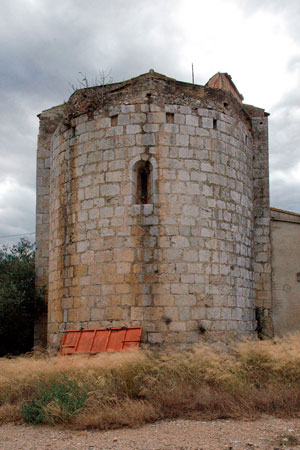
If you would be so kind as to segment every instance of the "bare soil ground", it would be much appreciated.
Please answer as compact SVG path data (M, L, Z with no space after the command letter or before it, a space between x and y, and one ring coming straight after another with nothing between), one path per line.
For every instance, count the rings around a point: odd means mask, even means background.
M125 450L129 449L142 450L242 450L262 449L267 450L280 450L285 449L300 450L300 419L280 419L268 417L253 421L221 420L215 421L173 420L147 425L137 429L121 429L104 432L92 431L85 431L81 432L48 427L6 424L0 427L0 450L15 450L19 449L34 450L52 449L67 450L80 448L84 450L97 450L104 449Z

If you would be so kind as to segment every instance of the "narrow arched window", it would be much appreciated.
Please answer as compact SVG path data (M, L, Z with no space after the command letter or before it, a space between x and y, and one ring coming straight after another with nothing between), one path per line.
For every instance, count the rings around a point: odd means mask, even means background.
M135 182L136 190L135 196L137 204L146 204L151 203L151 186L152 166L149 161L139 161L136 165L135 170L136 184Z

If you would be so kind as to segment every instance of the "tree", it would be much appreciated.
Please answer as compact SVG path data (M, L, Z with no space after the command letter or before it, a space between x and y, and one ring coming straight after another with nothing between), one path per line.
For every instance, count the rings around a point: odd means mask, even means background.
M21 239L19 243L14 245L10 248L4 247L0 250L0 356L10 353L14 355L26 352L31 350L33 346L34 321L41 313L45 306L42 292L35 289L35 264L34 262L35 254L33 246L28 240Z

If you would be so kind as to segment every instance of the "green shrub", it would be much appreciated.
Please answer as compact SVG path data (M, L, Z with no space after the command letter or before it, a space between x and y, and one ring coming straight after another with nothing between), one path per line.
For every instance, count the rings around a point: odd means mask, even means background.
M49 385L45 384L40 384L38 387L37 392L30 401L23 404L22 411L22 415L25 422L36 424L43 423L54 424L68 421L82 409L87 398L87 391L79 386L75 381L72 381L65 377L61 382L53 382Z
M42 292L37 292L35 288L35 254L32 244L23 238L18 244L14 245L10 248L4 247L0 250L0 356L8 354L17 355L31 350L33 346L33 334L34 320L45 308Z

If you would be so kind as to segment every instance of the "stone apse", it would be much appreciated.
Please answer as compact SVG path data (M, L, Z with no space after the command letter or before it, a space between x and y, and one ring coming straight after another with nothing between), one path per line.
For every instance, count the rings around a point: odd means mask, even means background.
M228 74L218 73L204 86L181 82L151 71L127 81L75 91L67 103L41 112L37 159L37 284L47 287L48 317L42 317L36 325L36 343L48 341L49 347L58 349L65 329L143 326L143 342L155 345L174 345L184 347L208 336L214 339L272 334L270 314L271 300L269 181L268 160L268 115L264 110L246 104Z

